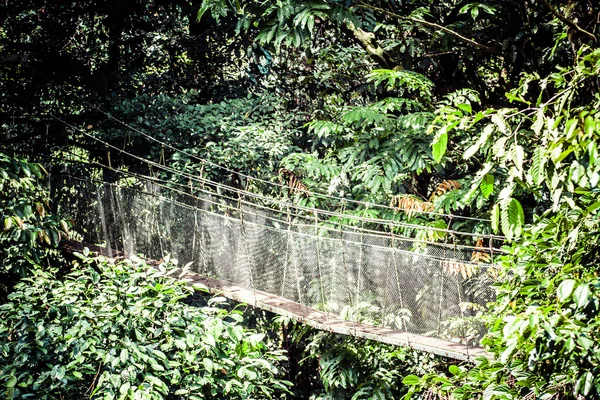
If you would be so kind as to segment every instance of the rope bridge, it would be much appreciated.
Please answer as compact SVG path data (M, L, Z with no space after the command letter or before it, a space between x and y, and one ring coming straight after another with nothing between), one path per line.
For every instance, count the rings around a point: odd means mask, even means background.
M77 224L76 228L90 240L131 255L160 259L167 254L199 275L195 279L227 297L287 316L321 329L410 347L462 360L470 360L483 352L475 345L485 329L474 316L477 310L493 299L491 285L496 270L492 262L494 249L448 243L436 243L407 237L397 233L406 223L332 213L325 210L314 210L273 199L271 204L249 201L253 193L208 181L192 193L167 186L167 182L145 178L120 170L123 177L118 184L91 180L69 174L52 175L51 183L55 201Z
M48 116L122 158L175 178L167 181L113 168L109 165L90 163L73 152L67 159L49 160L63 167L63 173L51 176L51 193L61 212L71 217L86 240L104 244L109 252L113 249L124 251L126 255L140 255L158 260L167 254L198 274L194 279L227 296L301 321L317 328L405 346L463 360L485 353L475 345L486 329L476 315L495 296L491 286L497 275L494 242L502 242L502 237L453 230L408 223L394 213L416 213L448 221L459 219L488 223L480 219L421 210L417 211L362 202L304 190L304 195L335 203L335 211L302 206L290 200L272 198L184 172L133 154L84 131L52 114ZM179 149L127 124L82 99L85 103L141 137L211 168L230 173L241 181L269 189L264 193L290 190L287 185L251 177ZM89 180L90 168L109 170L121 177L117 183ZM378 219L369 216L372 209L386 212L393 219ZM84 173L79 177L68 166L83 164ZM346 212L346 204L354 207L356 213ZM35 103L14 94L39 110ZM470 239L478 245L465 245Z

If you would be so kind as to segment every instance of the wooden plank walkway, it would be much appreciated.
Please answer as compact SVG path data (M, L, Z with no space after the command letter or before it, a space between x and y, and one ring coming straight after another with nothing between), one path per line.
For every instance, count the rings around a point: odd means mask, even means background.
M209 292L232 300L250 305L297 321L323 331L367 339L399 346L407 347L462 361L475 362L475 358L481 356L492 358L484 349L479 347L475 348L452 342L419 335L412 334L391 329L347 321L333 317L325 313L290 300L261 291L248 289L228 282L198 275L187 275L181 278L192 284L200 284L208 288Z

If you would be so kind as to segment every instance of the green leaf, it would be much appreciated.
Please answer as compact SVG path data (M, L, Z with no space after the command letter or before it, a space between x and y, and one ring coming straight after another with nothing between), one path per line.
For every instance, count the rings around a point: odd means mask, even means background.
M17 378L14 376L13 376L8 380L7 384L7 388L13 388L17 383Z
M491 116L491 119L493 123L497 126L499 131L503 134L507 134L508 133L508 129L506 123L506 122L503 116L497 113Z
M594 374L593 376L592 372L588 371L585 376L585 383L583 393L584 396L588 396L591 391L593 385L594 379Z
M433 157L436 162L440 162L446 152L447 148L448 138L448 133L444 133L438 136L437 139L432 145L432 153Z
M203 364L206 371L210 374L212 374L214 364L211 359L207 358L204 358L203 360Z
M584 124L584 131L587 137L592 138L596 127L595 119L591 116L587 116L585 119Z
M591 213L600 208L600 201L599 201L597 202L596 202L586 208L586 213Z
M412 375L408 375L403 378L402 383L405 385L411 386L418 385L421 381L421 380L418 376L414 375L410 374Z
M457 104L457 107L468 114L471 114L472 112L472 107L471 105L467 103L462 103L464 104Z
M524 158L525 154L524 149L522 146L518 145L512 148L512 159L516 167L519 171L523 171Z
M590 286L587 284L583 283L579 285L578 285L573 294L574 299L577 303L577 307L580 308L584 308L589 302L589 301L591 294Z
M64 366L60 366L56 371L55 379L58 380L59 380L63 379L66 373L66 370Z
M580 345L581 345L583 349L588 350L596 343L585 335L581 334L582 335L579 335L577 340Z
M28 164L24 161L19 161L19 163L21 167L22 172L28 177L31 177L32 174Z
M494 185L494 177L493 175L488 173L488 174L484 175L480 183L480 188L484 198L489 198L489 196L493 193Z
M510 358L515 352L518 343L514 342L513 343L506 347L506 348L501 355L500 360L501 363L506 364Z
M119 390L120 394L125 395L126 395L129 390L131 386L131 385L128 381L121 386Z
M460 370L456 365L451 365L449 368L449 372L453 375L459 375L461 371Z
M60 223L62 231L66 234L69 234L69 231L68 222L64 220L61 220Z
M126 363L126 362L128 358L128 352L125 348L121 350L120 355L120 359L122 363Z
M10 230L13 225L13 219L10 217L6 217L4 220L4 231L6 231Z
M499 204L495 204L492 209L490 218L491 220L491 226L494 233L498 233L499 229L500 219L500 209Z
M539 135L543 128L545 124L546 120L544 113L543 108L540 108L537 112L532 125L532 129L536 135Z
M543 181L544 177L545 160L544 151L541 147L537 147L533 153L531 169L529 171L528 175L531 179L531 182L536 185L540 185Z
M579 377L576 382L573 389L573 395L576 397L578 397L579 392L580 393L582 382L584 378L583 374L582 376Z
M557 297L560 302L565 302L571 295L572 294L575 287L576 281L572 279L567 279L563 281L562 281L557 290Z
M575 147L571 146L561 153L556 157L553 158L554 163L558 166L559 163L563 160L570 154L575 150Z
M513 198L509 198L501 201L501 222L502 230L508 239L511 240L520 236L524 225L524 213L521 205L519 201Z
M463 157L466 161L477 153L477 152L481 150L483 146L494 131L494 125L488 124L483 128L481 135L475 143L464 152Z
M205 12L211 7L210 2L209 0L203 0L203 2L201 6L198 11L196 18L196 22L200 22ZM215 16L218 23L218 19L219 21L218 14L216 15Z
M163 360L167 360L167 356L161 351L157 349L154 349L153 352L157 357Z
M476 143L470 147L464 152L463 157L466 161L467 160L477 153L477 152L480 148L480 147L479 143Z
M572 352L575 348L576 345L574 339L572 338L570 338L566 341L565 346L565 347L568 352Z
M566 129L565 136L567 140L570 140L574 134L576 129L578 125L578 118L574 118L567 121L566 125Z

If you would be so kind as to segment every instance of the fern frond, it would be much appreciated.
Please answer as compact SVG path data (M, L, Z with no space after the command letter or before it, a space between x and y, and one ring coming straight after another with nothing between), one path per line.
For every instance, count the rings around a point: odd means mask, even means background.
M308 123L308 131L316 135L317 137L322 138L331 136L335 136L339 135L343 133L345 128L344 126L331 121L318 120Z
M398 89L402 91L408 90L409 91L417 92L424 97L431 98L431 92L434 85L429 79L422 75L412 71L402 70L376 69L367 75L367 80L374 83L376 85L384 84L389 89Z
M299 177L291 171L282 167L278 172L279 177L279 181L281 184L285 184L283 178L286 178L287 182L287 186L291 193L298 193L306 195L309 193L308 189Z
M521 205L518 200L511 198L503 200L500 204L500 217L501 227L503 232L509 240L520 236L521 235L524 222L524 213Z
M379 124L385 121L389 118L386 114L384 114L373 108L369 107L353 107L342 116L343 122L347 124L352 124L357 123L362 126L375 125Z
M457 106L460 104L480 103L479 93L472 89L465 88L450 93L444 96L444 99L440 103L444 105L453 106Z
M464 280L471 277L478 271L478 267L472 264L468 264L452 260L445 260L441 263L444 272L449 274L456 275L456 276L461 275Z
M476 243L476 250L473 251L471 257L471 262L478 263L490 263L491 261L491 256L487 250L483 245L483 238L479 238Z
M398 117L396 121L396 126L402 129L418 131L420 133L428 127L430 123L434 118L435 114L428 112L416 112Z

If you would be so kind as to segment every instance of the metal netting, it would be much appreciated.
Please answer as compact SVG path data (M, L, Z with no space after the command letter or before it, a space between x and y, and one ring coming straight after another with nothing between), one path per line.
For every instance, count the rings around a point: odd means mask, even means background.
M132 255L158 260L168 255L183 265L190 263L191 270L197 273L282 297L352 321L381 325L408 332L472 344L483 331L483 325L475 315L488 302L493 300L494 265L471 262L473 251L450 243L424 243L389 232L371 233L341 225L333 228L308 215L300 218L284 211L270 211L245 204L227 201L217 195L183 196L150 183L136 184L131 187L60 177L52 188L56 204L75 221L75 227L87 241Z

